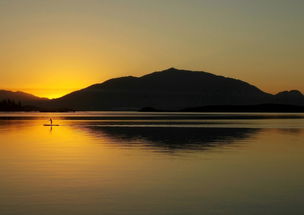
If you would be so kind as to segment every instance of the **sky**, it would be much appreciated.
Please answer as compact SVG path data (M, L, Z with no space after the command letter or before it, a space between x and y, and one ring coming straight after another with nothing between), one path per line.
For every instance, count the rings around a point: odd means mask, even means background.
M304 40L304 0L299 0L0 0L0 89L25 91L41 97L56 98L75 90L116 77L125 76L139 76L172 67L207 72L243 80L255 85L266 92L275 93L285 90L298 89L304 93Z

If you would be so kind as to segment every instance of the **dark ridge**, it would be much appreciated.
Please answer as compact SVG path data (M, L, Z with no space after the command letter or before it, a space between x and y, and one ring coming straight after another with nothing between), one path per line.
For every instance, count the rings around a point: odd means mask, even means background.
M195 71L181 70L174 68L169 69L152 73L139 77L129 76L111 79L99 84L95 84L83 89L76 91L57 99L50 100L19 92L0 91L0 100L9 99L16 101L20 101L25 105L37 106L42 109L49 110L61 110L65 109L74 110L92 111L105 110L103 111L121 110L125 111L130 110L138 111L143 107L152 107L156 110L169 110L176 111L190 107L222 106L226 106L226 109L232 109L228 106L249 106L263 104L276 104L275 110L284 110L289 108L277 108L280 104L304 106L304 97L301 92L295 90L282 92L275 95L269 94L246 82L236 79L224 77L201 71ZM255 109L258 107L252 108L247 107L247 109Z
M151 107L162 110L179 110L187 107L191 107L211 105L250 105L271 102L272 95L264 92L256 87L240 80L215 75L207 72L180 70L173 68L167 70L151 73L138 78L131 76L111 79L100 84L96 84L82 90L74 92L61 98L54 100L53 105L69 107L76 110L138 110L142 107Z

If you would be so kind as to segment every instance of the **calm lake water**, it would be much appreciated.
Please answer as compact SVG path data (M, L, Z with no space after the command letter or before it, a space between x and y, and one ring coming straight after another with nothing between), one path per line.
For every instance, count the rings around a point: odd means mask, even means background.
M225 215L248 214L288 214L297 215L304 214L304 114L236 114L214 113L207 114L173 113L98 112L80 112L78 113L0 113L0 215L55 215L59 214L88 215L102 214L109 215L198 215L221 214ZM60 127L44 127L49 117L53 118L55 124L60 124Z

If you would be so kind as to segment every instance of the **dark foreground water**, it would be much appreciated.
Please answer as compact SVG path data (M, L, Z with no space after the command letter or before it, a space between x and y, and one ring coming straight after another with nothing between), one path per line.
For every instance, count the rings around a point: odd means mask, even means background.
M87 112L89 113L58 114L0 113L0 215L55 215L59 214L88 215L126 215L198 215L221 214L225 215L250 214L284 214L300 215L304 214L304 114L227 114L143 113L121 112ZM43 127L50 116L59 127Z

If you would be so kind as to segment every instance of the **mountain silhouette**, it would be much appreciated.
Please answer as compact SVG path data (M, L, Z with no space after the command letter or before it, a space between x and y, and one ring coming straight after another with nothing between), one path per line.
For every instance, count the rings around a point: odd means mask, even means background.
M303 95L300 91L296 90L293 90L289 91L284 91L279 93L275 95L275 99L274 103L288 104L295 105L303 105L303 100L304 96Z
M11 100L16 100L22 102L28 102L40 100L45 100L45 99L38 97L34 96L34 95L19 91L15 92L4 90L0 90L0 100L10 99Z
M36 111L41 109L38 107L48 101L48 99L34 96L34 95L19 91L15 92L4 90L0 90L0 111Z
M283 103L288 100L288 104L304 104L304 96L298 96L295 100L292 92L287 95L274 95L264 92L258 88L250 84L240 80L219 76L205 72L181 70L172 68L162 71L156 72L140 77L136 77L130 76L112 79L69 94L61 98L54 100L57 105L64 106L70 105L71 108L78 110L138 110L144 107L152 107L156 109L167 110L178 110L189 107L194 107L210 105L251 105L267 103Z
M129 76L111 79L99 84L95 84L84 89L76 91L57 99L47 100L19 92L11 95L15 98L9 98L11 99L44 107L45 108L70 108L74 110L139 110L145 107L150 107L161 110L180 110L191 107L213 106L226 105L246 105L269 104L277 104L304 105L304 97L301 92L295 90L282 92L275 95L269 94L246 82L239 80L216 75L206 72L182 70L171 68L166 70L157 72L138 77ZM0 100L3 98L0 91Z

